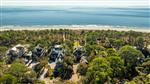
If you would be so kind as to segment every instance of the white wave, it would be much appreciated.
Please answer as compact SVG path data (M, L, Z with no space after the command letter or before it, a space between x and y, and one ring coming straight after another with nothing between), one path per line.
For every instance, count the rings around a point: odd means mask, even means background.
M85 30L111 30L126 31L132 30L139 31L150 32L150 28L148 27L149 28L143 27L133 27L125 26L121 26L117 25L119 26L105 25L36 25L28 26L14 25L4 25L6 26L1 26L0 29L0 31L9 30L42 30L49 29L47 30L56 29L56 30L63 29L67 29L76 30L80 29Z

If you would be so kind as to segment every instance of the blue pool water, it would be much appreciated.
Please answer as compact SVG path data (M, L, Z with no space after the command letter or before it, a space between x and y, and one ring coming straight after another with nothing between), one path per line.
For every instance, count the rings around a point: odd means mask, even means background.
M150 26L150 8L109 8L91 7L35 7L1 7L1 26L8 25L23 25L27 26L38 25L102 25L121 26L138 27L142 27L149 28Z

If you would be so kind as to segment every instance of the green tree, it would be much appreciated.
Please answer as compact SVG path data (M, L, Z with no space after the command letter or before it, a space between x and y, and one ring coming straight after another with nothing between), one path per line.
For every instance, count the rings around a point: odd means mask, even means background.
M46 57L42 57L39 61L39 65L38 63L34 68L35 73L36 71L38 78L39 76L41 73L40 73L42 69L48 65L48 59Z
M80 63L77 68L77 72L81 74L79 75L86 75L87 70L88 66L86 63Z
M94 84L102 84L106 82L108 82L112 79L110 77L112 73L112 70L108 61L104 58L97 58L93 59L93 60L89 65L86 75L85 83Z
M142 64L136 67L136 71L140 74L138 75L145 75L150 73L150 59L146 59Z
M121 77L119 78L123 77L124 73L124 68L125 70L124 63L123 58L122 60L120 56L111 56L107 58L107 59L110 64L110 65L113 70L112 73L113 71L112 75L113 73L112 77Z
M137 49L142 50L143 47L144 49L144 38L140 36L136 38L136 43Z
M20 63L13 63L9 69L8 68L8 73L16 77L20 80L22 79L24 75L28 70L26 66Z
M28 73L27 71L23 77L22 81L20 82L25 83L29 83L34 84L37 80L37 74L33 71L28 71Z
M70 79L73 73L73 65L74 61L73 57L69 56L65 56L64 58L64 62L63 60L61 71L62 71L61 74L61 79Z
M5 59L6 51L8 48L4 46L0 46L0 60L1 62L5 60L4 57Z
M89 56L90 55L101 55L101 52L106 50L103 46L95 45L86 45L85 48Z
M36 74L33 75L34 72L26 67L24 64L18 63L14 62L16 63L11 64L10 68L8 68L8 70L4 73L9 74L17 78L17 82L20 83L24 83L24 80L26 80L26 83L31 83L36 80L38 80L36 78ZM30 75L30 79L29 77ZM28 80L27 81L27 79L28 79ZM31 82L31 80L32 80L32 81Z
M135 49L131 46L125 45L127 46L123 46L119 51L120 55L124 60L125 64L127 67L136 66L141 63L141 60L144 59L144 55L138 50Z
M73 73L73 66L74 60L72 56L65 56L63 62L57 62L57 63L54 70L54 76L57 77L55 76L60 76L61 78L61 79L65 80L70 79Z
M109 48L105 51L107 51L108 56L118 56L119 55L117 51L113 48Z
M9 74L5 74L4 76L0 77L0 84L16 84L17 82L17 78L16 77Z
M139 65L139 63L140 65L142 61L143 63L144 55L138 50L137 50L131 46L125 45L127 46L123 46L119 51L120 55L123 59L126 67L125 73L125 77L129 78L127 79L132 79L132 77L136 76L138 74L135 69L135 67Z
M131 81L128 81L124 83L126 84L149 84L150 82L150 74L146 75L142 75L134 77Z

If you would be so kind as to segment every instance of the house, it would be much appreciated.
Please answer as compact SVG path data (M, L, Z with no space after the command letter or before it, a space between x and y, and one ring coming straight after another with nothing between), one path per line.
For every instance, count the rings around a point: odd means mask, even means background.
M49 60L53 62L63 61L64 56L65 52L65 51L62 47L61 45L55 45L51 50Z
M23 56L25 64L26 63L30 60L32 59L32 52L30 50L27 54L26 52Z
M76 39L73 45L75 45L73 47L74 49L73 54L75 57L77 62L79 62L83 54L87 54L85 52L85 48L84 50L83 46L81 46L79 41L77 40Z
M77 46L79 47L75 47L73 53L75 57L77 62L79 62L81 58L85 51L85 49L81 46Z
M32 59L34 60L38 60L36 59L45 55L46 51L42 45L38 44L34 49L32 52Z
M26 50L24 46L20 44L17 45L8 50L6 54L8 55L6 56L9 56L11 61L14 61L16 58L21 57L25 54Z

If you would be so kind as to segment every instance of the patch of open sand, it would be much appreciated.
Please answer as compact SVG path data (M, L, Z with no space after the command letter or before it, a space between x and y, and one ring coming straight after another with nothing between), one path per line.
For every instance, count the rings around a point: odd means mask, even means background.
M71 78L70 81L77 82L80 80L79 75L77 72L77 68L79 64L75 64L74 66L73 64L73 71L74 73Z

